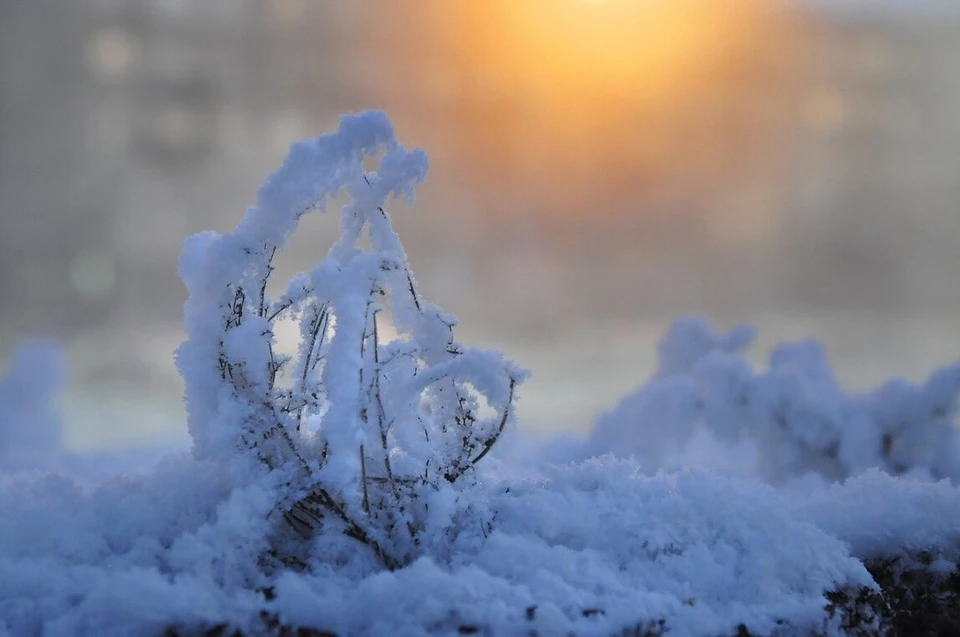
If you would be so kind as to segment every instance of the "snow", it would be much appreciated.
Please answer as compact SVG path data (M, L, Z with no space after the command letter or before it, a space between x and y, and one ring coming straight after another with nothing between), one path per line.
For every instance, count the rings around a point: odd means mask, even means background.
M267 606L289 622L350 634L425 634L438 627L454 631L458 622L488 626L493 634L514 634L522 627L605 635L646 618L666 618L676 634L720 633L744 621L762 633L784 619L797 626L814 625L822 618L823 591L847 584L869 584L869 576L842 541L810 523L771 487L694 471L646 478L634 463L607 458L550 470L544 479L521 481L485 480L478 501L498 513L495 528L486 538L479 527L395 573L322 559L313 573L283 572L273 582L276 599ZM179 622L232 620L250 626L259 607L252 589L268 580L253 567L267 531L262 520L272 504L261 490L230 492L211 465L182 458L143 478L121 480L84 495L62 476L14 487L5 494L0 532L0 614L13 634L110 634L129 634ZM532 626L526 620L527 607L540 609ZM809 508L815 513L829 507L812 499ZM941 493L938 498L959 504L955 493ZM602 614L583 616L596 607Z
M542 478L523 480L485 476L478 503L498 512L494 530L485 537L479 526L396 572L381 571L347 542L328 549L310 573L281 572L272 579L257 571L255 557L267 532L263 520L272 503L262 490L231 490L212 465L181 457L149 476L119 480L84 495L68 478L56 477L11 486L4 494L0 527L0 616L14 635L152 634L168 624L229 621L253 627L261 607L276 612L286 622L352 635L451 634L462 624L481 625L497 636L535 629L547 634L606 635L644 620L665 619L675 635L723 634L742 622L763 635L785 620L795 627L817 626L823 621L824 591L872 581L858 558L894 552L955 546L960 525L960 494L947 483L932 484L871 473L844 484L818 488L805 495L790 494L756 482L724 477L702 469L645 477L634 462L604 457L572 466L546 468ZM276 598L265 605L253 591L270 584Z
M933 550L954 561L960 561L960 498L955 487L946 481L932 482L925 480L893 477L873 469L851 479L841 486L835 485L815 491L799 502L796 510L830 534L845 540L857 556L869 558L892 554L913 554Z
M660 348L660 364L656 373L599 420L595 429L581 446L568 449L568 460L608 453L636 457L647 471L707 462L719 469L728 469L779 485L814 473L829 481L843 480L875 467L893 474L920 473L936 479L960 480L960 429L956 426L960 398L960 363L935 370L926 381L917 385L895 377L870 392L847 394L838 384L821 345L813 340L781 344L771 352L767 368L756 368L743 353L753 337L753 328L740 327L727 334L719 334L703 319L679 319L668 332ZM724 467L732 457L738 460L737 467Z
M780 345L760 368L743 355L755 332L746 326L719 334L703 319L680 319L661 344L658 371L599 421L590 436L534 444L515 426L512 406L526 372L493 351L467 348L454 340L455 319L421 298L384 206L392 196L411 197L427 166L425 155L398 144L383 113L345 116L337 133L298 144L232 234L201 234L186 241L179 268L190 295L184 311L188 338L176 355L186 386L193 452L173 452L161 460L141 450L120 466L115 457L70 455L62 449L56 396L63 383L63 367L54 345L27 343L11 358L0 392L0 635L161 635L166 629L200 630L226 623L248 634L266 634L276 622L346 635L421 635L477 633L492 635L609 635L662 626L679 636L735 634L741 624L755 634L812 631L841 635L841 621L825 612L828 591L876 587L862 560L930 553L938 569L954 569L960 532L956 423L960 365L937 370L921 385L893 380L866 394L847 394L835 380L821 347L812 341ZM271 261L301 218L343 189L353 198L341 211L341 239L311 272L294 277L275 301L264 293ZM299 321L300 344L290 353L279 352L273 320L284 313ZM380 160L377 172L364 170L363 160ZM380 321L397 336L378 338ZM366 229L372 247L360 247Z

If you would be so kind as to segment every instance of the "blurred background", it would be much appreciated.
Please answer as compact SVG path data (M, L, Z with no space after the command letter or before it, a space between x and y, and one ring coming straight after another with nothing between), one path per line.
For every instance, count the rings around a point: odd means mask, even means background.
M0 25L0 361L26 336L51 336L63 343L69 358L68 443L77 451L185 439L180 382L173 365L185 293L175 273L180 240L202 229L230 230L294 140L332 131L341 112L373 107L387 109L403 142L428 150L432 171L415 207L396 206L393 214L424 296L461 318L461 340L502 350L535 374L521 391L520 425L532 432L582 431L652 370L657 342L673 316L702 313L724 328L746 320L760 327L759 358L773 341L810 336L823 340L846 386L860 389L895 374L917 379L960 353L960 4L949 0L378 0L1 0ZM281 263L283 274L309 268L323 256L337 229L332 216L308 219Z

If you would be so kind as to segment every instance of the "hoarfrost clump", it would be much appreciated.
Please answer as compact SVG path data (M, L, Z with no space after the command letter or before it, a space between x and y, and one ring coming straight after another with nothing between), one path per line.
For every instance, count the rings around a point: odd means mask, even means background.
M344 535L370 548L382 565L395 569L417 556L431 516L428 505L451 500L497 441L511 419L515 388L525 374L495 352L464 348L454 338L455 319L421 298L384 205L392 195L413 199L415 185L426 177L427 159L421 150L408 151L394 139L390 124L382 112L345 116L337 133L295 144L283 166L259 189L258 202L230 235L198 234L186 242L179 270L190 294L185 309L187 340L177 352L177 363L185 381L190 430L197 455L232 465L238 475L265 474L276 483L276 518L305 540L312 541L317 533ZM292 278L279 298L269 298L267 290L275 259L305 213L325 210L328 200L342 191L350 197L340 213L340 238L313 271ZM300 322L300 344L293 356L277 352L274 325L287 317ZM290 565L306 557L277 544L272 554ZM390 322L398 337L387 343L383 337L385 322ZM364 160L378 160L377 170L365 170ZM365 234L372 249L360 247Z
M956 484L960 479L960 430L957 419L960 390L960 363L938 369L919 385L895 378L864 394L846 394L837 382L822 347L813 340L781 344L771 352L768 369L755 369L741 352L752 342L753 329L741 326L727 334L718 334L702 319L677 320L661 343L659 368L651 380L623 399L618 407L601 418L581 454L633 454L649 471L685 462L704 435L722 448L738 450L743 462L755 463L751 472L776 484L812 473L830 481L841 480L874 468L896 475L912 473L934 479L948 478Z

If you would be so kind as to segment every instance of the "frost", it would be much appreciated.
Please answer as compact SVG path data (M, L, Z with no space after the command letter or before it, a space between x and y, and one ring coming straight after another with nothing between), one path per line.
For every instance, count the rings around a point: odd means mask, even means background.
M385 206L392 195L414 199L414 186L425 178L428 163L422 150L409 151L394 139L392 129L382 112L345 116L337 133L295 144L282 168L260 189L257 203L232 233L221 236L204 233L186 241L179 269L190 295L185 308L187 340L177 352L177 362L186 384L189 424L197 456L233 465L239 475L258 471L272 475L277 501L275 517L309 543L318 532L344 534L367 547L389 568L401 567L418 555L430 501L460 484L493 447L511 419L515 388L524 374L496 353L464 348L454 339L455 320L421 298ZM310 273L294 276L279 299L271 299L267 292L274 260L305 213L325 210L329 199L343 191L350 197L340 212L340 238ZM274 323L287 317L299 321L300 345L290 356L276 351ZM279 539L271 554L288 565L306 558L289 552ZM386 343L380 335L389 321L398 338ZM377 170L365 171L364 159L378 160ZM481 399L492 409L492 417L480 415ZM360 247L365 232L372 248Z
M746 472L773 483L783 483L812 473L830 481L842 480L875 468L894 475L921 474L936 479L960 480L960 430L956 419L960 398L960 363L937 370L920 385L894 378L869 393L855 394L844 393L834 376L822 347L814 340L781 344L771 352L767 369L756 369L741 352L752 340L753 328L741 327L726 335L718 334L702 319L683 319L674 324L661 344L659 369L653 378L623 399L615 409L601 417L586 444L570 455L580 457L612 452L622 456L634 455L648 471L690 463L695 456L715 467L731 454L754 464ZM712 441L712 461L697 450L705 440Z

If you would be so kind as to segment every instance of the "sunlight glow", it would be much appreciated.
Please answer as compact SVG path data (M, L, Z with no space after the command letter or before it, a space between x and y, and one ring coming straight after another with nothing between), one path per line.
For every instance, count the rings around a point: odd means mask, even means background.
M641 217L667 219L680 213L690 218L721 208L742 217L742 225L765 230L771 195L755 186L778 180L787 159L785 142L790 111L798 108L796 70L807 60L803 21L782 2L767 0L489 0L453 3L434 0L416 22L427 34L416 48L410 44L410 61L429 71L390 74L404 79L395 83L397 101L420 112L429 104L431 115L418 123L429 148L447 148L463 162L462 175L481 193L492 183L499 184L498 202L482 205L489 215L520 210L532 220L543 214L568 220L572 229L599 197L609 204L590 215L619 216L629 223ZM441 114L450 119L438 126Z
M463 3L458 5L468 28L465 53L489 73L502 76L533 93L554 93L565 88L607 91L627 90L653 96L676 88L704 71L718 57L722 57L752 35L758 3L746 0L536 0L490 0L483 3Z

